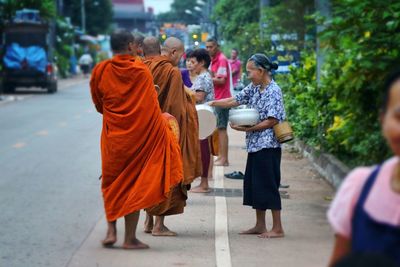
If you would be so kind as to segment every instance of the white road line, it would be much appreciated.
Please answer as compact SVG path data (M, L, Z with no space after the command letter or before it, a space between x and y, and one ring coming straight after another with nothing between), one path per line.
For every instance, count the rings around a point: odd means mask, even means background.
M227 210L226 198L223 196L217 196L216 194L215 199L215 241L216 263L216 267L232 267L229 241L228 229ZM218 166L214 166L214 188L224 188L224 167Z

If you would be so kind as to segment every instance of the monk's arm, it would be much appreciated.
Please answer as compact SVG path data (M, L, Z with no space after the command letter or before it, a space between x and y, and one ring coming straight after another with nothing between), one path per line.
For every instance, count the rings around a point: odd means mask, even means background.
M240 105L236 100L234 97L230 97L232 98L228 98L217 100L211 101L207 103L211 106L226 108L236 107Z
M187 102L186 94L181 76L179 69L174 69L170 74L169 86L169 90L167 100L168 106L166 107L166 111L175 117L179 124L183 118L185 118L186 111L185 106L186 100Z
M328 266L331 267L333 267L336 262L341 259L345 256L349 254L351 250L351 240L341 235L337 234L335 237L335 242L332 255Z

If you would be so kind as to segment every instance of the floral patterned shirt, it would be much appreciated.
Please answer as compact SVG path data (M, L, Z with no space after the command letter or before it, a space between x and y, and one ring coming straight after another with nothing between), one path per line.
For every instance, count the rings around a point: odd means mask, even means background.
M252 83L250 84L235 96L236 101L240 104L245 104L250 108L254 108L260 113L259 122L272 117L282 122L286 118L283 102L283 98L281 90L273 79L263 92L260 92L260 86L257 86ZM266 148L278 148L281 146L276 137L272 128L268 128L260 131L248 132L246 134L246 143L248 152L256 152Z
M193 92L200 91L205 92L205 97L203 103L208 102L214 100L214 89L212 77L208 71L199 74L196 78L191 88L190 88Z

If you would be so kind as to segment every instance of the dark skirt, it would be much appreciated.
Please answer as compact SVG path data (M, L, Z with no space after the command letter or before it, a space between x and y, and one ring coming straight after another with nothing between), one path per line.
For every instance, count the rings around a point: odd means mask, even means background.
M210 156L211 158L210 152L209 143L208 139L203 139L205 140L200 140L201 155L202 165L202 176L200 177L207 178L208 176L208 174L210 162Z
M251 206L255 209L262 210L281 210L281 200L279 192L279 188L281 177L280 169L281 157L281 148L268 148L252 153L248 153L244 182L243 205Z

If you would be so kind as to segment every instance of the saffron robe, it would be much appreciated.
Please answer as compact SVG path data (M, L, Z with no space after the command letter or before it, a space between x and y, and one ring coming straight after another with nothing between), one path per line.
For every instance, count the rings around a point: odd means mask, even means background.
M200 176L202 171L199 141L199 130L197 112L195 106L195 100L189 93L185 91L183 82L180 70L172 65L166 56L147 57L144 62L149 68L153 76L154 84L160 88L158 98L161 110L170 114L177 119L180 129L180 144L183 161L184 171L184 184L190 184L196 178Z
M129 55L117 55L110 60L101 62L93 69L92 78L90 83L92 98L98 112L103 114L103 127L101 137L102 176L102 190L107 221L112 221L136 211L156 205L166 200L170 195L172 190L181 184L183 177L183 169L180 148L176 138L170 128L169 122L162 114L158 101L151 74L146 66L139 60Z
M179 189L175 188L166 201L150 209L147 209L147 212L152 215L170 215L182 213L186 204L187 194L187 187L195 178L200 176L202 171L200 148L199 144L198 121L197 112L195 106L195 101L188 92L185 91L181 74L178 68L174 67L170 62L166 56L155 56L153 57L148 57L143 61L149 68L153 76L154 84L158 86L158 100L162 111L170 114L175 117L178 122L180 134L179 142L182 154L184 174L184 179Z

